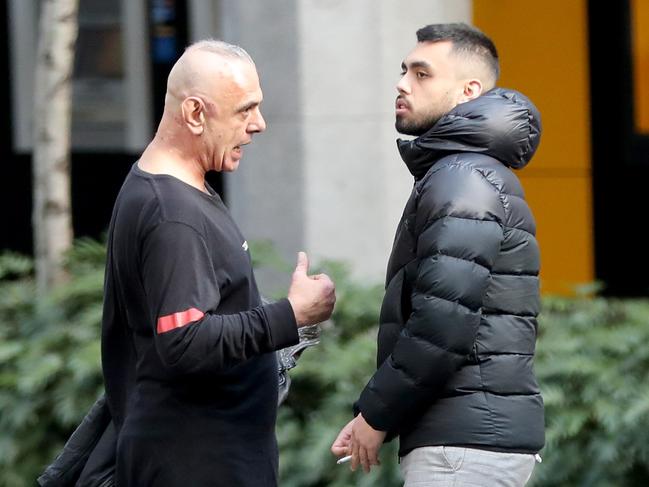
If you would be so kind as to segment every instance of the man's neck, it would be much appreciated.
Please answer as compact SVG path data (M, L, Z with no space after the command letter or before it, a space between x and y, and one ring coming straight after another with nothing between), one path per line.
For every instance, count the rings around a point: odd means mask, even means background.
M138 167L144 171L153 174L165 174L170 175L192 186L201 191L208 193L205 183L205 171L198 160L194 159L188 157L175 147L169 145L156 137L147 147L138 161Z

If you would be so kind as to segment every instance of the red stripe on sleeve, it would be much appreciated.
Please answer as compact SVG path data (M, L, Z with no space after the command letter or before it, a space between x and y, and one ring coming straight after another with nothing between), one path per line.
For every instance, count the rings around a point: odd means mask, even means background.
M191 308L184 311L171 314L159 318L157 322L157 330L158 334L164 333L187 325L193 322L200 320L205 314L196 308Z

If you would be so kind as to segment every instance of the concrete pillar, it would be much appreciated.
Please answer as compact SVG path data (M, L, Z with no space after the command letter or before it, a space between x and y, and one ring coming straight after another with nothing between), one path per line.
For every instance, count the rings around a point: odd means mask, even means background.
M347 261L355 276L379 283L383 278L396 226L411 189L412 178L398 155L395 142L398 135L394 129L394 102L401 61L416 42L415 30L430 23L471 20L471 0L421 0L277 0L270 2L263 0L223 0L220 5L221 37L244 46L257 62L265 97L262 107L269 129L246 149L244 159L236 174L226 176L227 201L248 239L270 238L283 255L292 262L296 251L304 248L316 260L325 258Z
M305 247L306 215L305 145L303 117L303 92L300 81L299 43L297 0L250 1L222 0L220 7L220 35L223 40L241 45L248 51L256 62L264 95L262 111L267 123L267 131L254 137L252 144L244 148L244 156L236 173L224 176L226 201L247 239L252 240L268 239L275 243L277 249L288 262L293 262L295 252ZM260 274L262 289L267 289L277 276L266 277Z

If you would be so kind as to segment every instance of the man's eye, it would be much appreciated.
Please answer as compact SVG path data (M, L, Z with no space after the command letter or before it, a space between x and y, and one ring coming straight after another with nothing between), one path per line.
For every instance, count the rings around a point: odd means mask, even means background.
M405 76L406 72L407 71L402 70L400 73L401 78L402 77Z
M428 74L424 72L417 72L417 74L416 74L418 78L423 78L428 77Z

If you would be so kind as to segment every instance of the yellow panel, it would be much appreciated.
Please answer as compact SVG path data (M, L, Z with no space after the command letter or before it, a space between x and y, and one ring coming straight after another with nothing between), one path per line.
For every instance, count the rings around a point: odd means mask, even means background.
M578 285L593 283L591 263L593 259L591 242L593 229L591 223L592 202L589 177L563 178L521 177L528 201L537 220L537 236L541 251L541 289L544 294L557 294L568 295L573 294Z
M635 106L635 120L636 130L641 133L649 135L649 2L646 0L632 0L630 4L631 10L633 63Z
M576 284L590 283L594 280L591 185L589 72L588 61L586 0L545 0L541 2L528 2L517 0L473 0L474 24L493 39L500 54L502 75L498 85L517 89L529 96L540 109L543 123L543 133L539 150L529 167L518 173L523 181L537 219L542 255L542 289L544 293L571 294Z
M474 12L474 24L493 39L500 54L502 76L499 82L501 86L519 89L532 99L541 111L544 131L539 152L529 170L533 172L542 169L570 168L583 171L590 169L590 125L587 33L585 0L547 0L535 2L515 0L475 0L473 4Z

